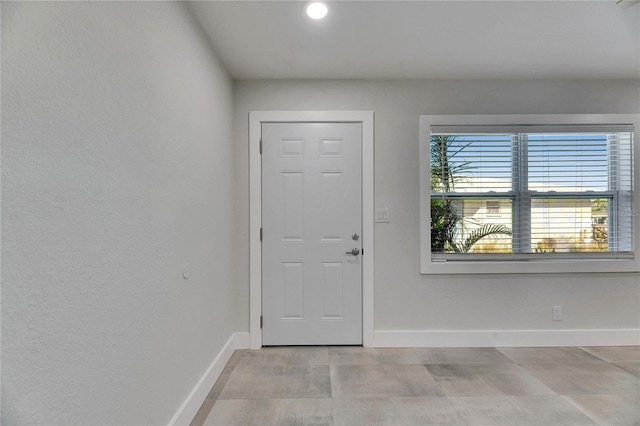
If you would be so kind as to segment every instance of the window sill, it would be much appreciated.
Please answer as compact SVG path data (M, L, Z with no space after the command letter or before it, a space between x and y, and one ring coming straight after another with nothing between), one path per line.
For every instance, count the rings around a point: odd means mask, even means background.
M434 275L487 274L531 274L560 273L611 273L640 272L640 262L637 257L633 259L577 259L573 260L561 259L557 260L549 259L543 259L516 261L435 261L429 260L422 263L421 274Z

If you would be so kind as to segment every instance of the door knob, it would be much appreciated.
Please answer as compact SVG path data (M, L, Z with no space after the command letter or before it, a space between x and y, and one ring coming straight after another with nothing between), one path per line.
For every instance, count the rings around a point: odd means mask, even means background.
M358 248L353 248L351 251L347 251L346 254L350 254L356 256L360 254L360 250Z

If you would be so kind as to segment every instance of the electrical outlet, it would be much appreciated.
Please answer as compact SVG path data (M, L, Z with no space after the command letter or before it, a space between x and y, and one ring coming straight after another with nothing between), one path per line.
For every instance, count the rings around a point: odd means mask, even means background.
M563 317L563 315L562 306L553 306L552 309L552 317L553 321L562 321Z

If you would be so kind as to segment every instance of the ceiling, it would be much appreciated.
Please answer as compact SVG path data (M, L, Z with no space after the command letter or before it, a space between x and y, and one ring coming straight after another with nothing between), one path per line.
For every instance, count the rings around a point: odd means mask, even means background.
M616 6L616 0L582 1L454 1L335 1L328 1L330 9L328 17L321 21L313 21L304 15L305 1L204 1L189 3L189 8L233 77L237 79L414 79L447 78L451 79L586 78L640 79L640 4L626 9Z

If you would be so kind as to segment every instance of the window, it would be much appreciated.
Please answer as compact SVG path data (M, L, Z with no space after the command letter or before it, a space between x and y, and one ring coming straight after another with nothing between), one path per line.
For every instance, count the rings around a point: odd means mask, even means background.
M609 261L608 268L615 264L615 270L637 270L639 265L634 255L634 243L637 239L637 205L633 195L634 182L633 135L635 116L425 116L421 117L422 183L422 273L475 272L483 268L490 272L549 272L556 270L567 272L594 269L592 260ZM524 269L503 268L498 264L525 264Z
M499 215L500 213L500 200L487 200L486 203L486 214L489 215Z

